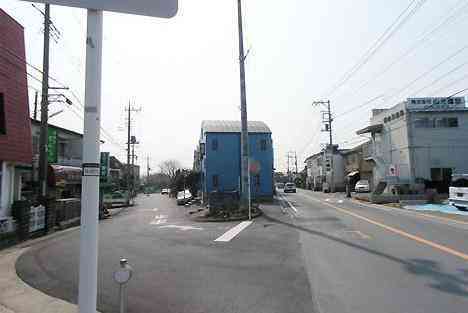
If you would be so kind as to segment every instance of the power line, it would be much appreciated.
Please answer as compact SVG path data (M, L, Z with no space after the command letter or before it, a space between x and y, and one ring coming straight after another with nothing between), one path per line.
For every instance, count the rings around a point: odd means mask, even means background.
M434 85L440 81L445 78L449 75L455 72L461 68L468 64L468 61L466 61L456 66L449 71L440 76L434 80L430 83L419 89L411 94L410 97L414 97L415 96L422 91Z
M356 64L349 70L348 70L338 82L327 94L326 92L326 96L330 96L335 92L347 82L364 66L368 63L371 59L388 40L392 38L397 31L413 16L414 16L427 0L420 0L416 3L417 0L412 0L408 6L403 10L397 18L384 32L364 54Z
M384 94L377 96L361 104L351 108L350 109L339 114L335 116L335 119L339 118L352 112L367 106L370 104L371 104L376 100L381 98L384 97Z
M398 90L389 97L388 96L387 101L392 98L399 94L410 87L415 83L428 75L434 71L445 63L449 61L461 53L467 48L468 48L468 45L466 45L459 49L454 53L445 58L440 62L435 65L425 72L418 76L403 87Z
M375 74L368 80L363 83L358 87L351 92L351 94L355 94L363 90L363 88L381 77L402 60L413 52L429 39L432 35L436 33L447 25L455 23L461 16L468 7L468 2L460 8L457 7L462 3L467 1L462 0L452 7L453 13L447 16L442 22L438 23L435 27L425 30L420 37L416 42L381 70Z
M462 77L455 79L457 80L452 81L448 84L447 84L433 92L429 95L433 96L437 94L443 90L444 90L460 82L468 78L468 74L464 74Z

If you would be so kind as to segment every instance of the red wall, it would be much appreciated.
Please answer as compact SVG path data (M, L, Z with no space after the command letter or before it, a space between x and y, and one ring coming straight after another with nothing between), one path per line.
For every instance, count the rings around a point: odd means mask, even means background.
M0 134L0 160L17 162L30 164L32 161L32 152L31 129L29 114L28 94L25 55L24 28L0 8L0 93L4 93L6 124L6 135Z

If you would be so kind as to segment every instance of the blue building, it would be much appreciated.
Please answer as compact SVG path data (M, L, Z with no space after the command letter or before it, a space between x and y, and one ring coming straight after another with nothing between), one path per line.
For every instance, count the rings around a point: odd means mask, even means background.
M203 121L201 129L200 144L195 154L195 161L194 168L200 169L201 175L201 189L205 196L214 191L226 192L231 191L240 191L241 157L241 125L240 121ZM252 199L261 200L268 200L273 198L273 175L274 171L273 162L273 148L270 128L265 123L257 121L250 121L248 124L249 135L251 186L251 193Z

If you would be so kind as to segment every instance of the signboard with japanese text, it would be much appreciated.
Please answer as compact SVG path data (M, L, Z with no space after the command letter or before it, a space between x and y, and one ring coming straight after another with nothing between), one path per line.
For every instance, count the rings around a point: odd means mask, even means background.
M48 163L57 163L57 151L58 153L57 146L57 130L49 127L48 130L48 148L47 146Z
M100 159L100 175L101 179L105 179L107 178L109 174L110 160L110 153L108 152L101 152Z
M57 5L107 11L149 16L164 18L170 18L176 15L178 8L178 0L99 0L22 0L25 1L40 3L48 3L52 5Z

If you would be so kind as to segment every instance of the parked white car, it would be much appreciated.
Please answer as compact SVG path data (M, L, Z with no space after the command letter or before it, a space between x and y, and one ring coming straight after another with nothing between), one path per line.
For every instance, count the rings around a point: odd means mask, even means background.
M189 202L192 198L192 195L189 190L185 190L183 191L179 191L177 194L177 205L184 205Z
M468 174L453 174L451 184L449 188L449 203L454 206L460 210L468 210Z
M290 192L295 193L296 193L296 187L294 183L286 183L284 187L284 190L282 190L286 193Z
M368 181L366 180L360 180L356 183L355 188L355 192L370 192L370 186Z

